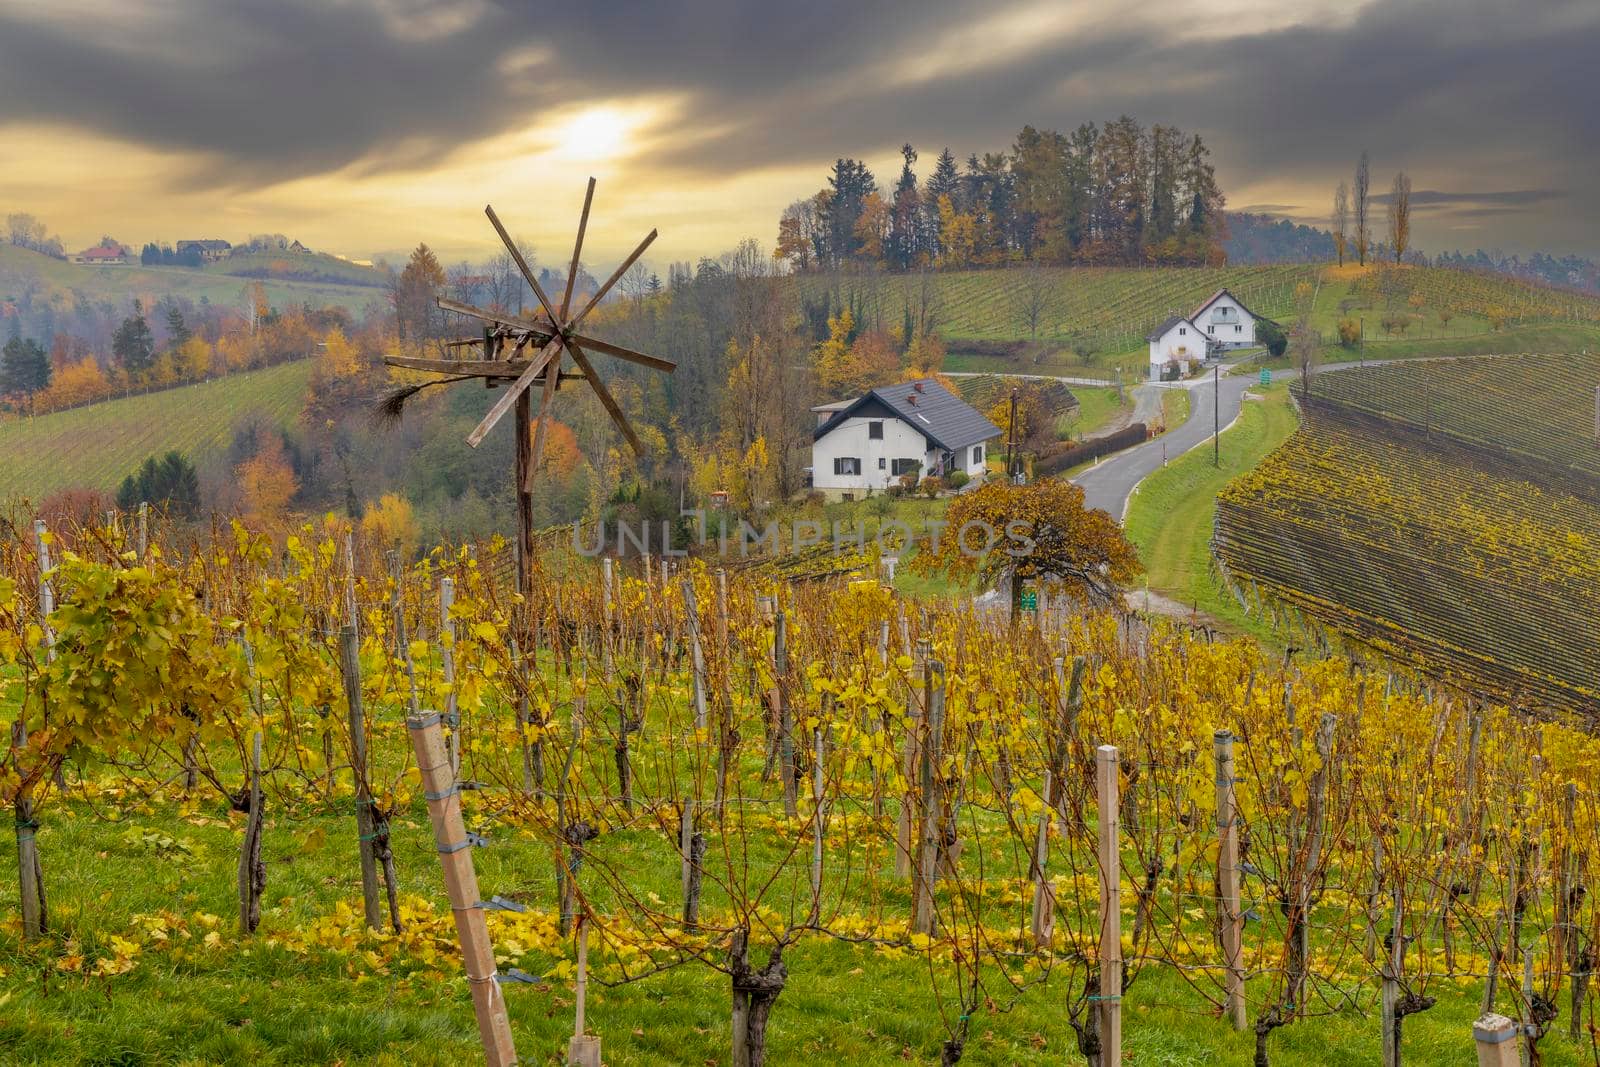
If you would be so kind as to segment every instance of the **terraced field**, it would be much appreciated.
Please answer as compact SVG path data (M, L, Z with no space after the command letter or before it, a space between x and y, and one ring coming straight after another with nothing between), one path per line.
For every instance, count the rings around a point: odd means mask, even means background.
M0 422L0 499L22 496L37 500L66 487L86 487L111 491L149 455L176 450L197 461L209 451L226 447L238 425L257 416L287 426L301 410L311 362L299 361L213 381L32 418L23 417Z
M1481 689L1536 705L1593 710L1600 708L1600 686L1592 667L1600 656L1600 505L1586 472L1600 469L1590 437L1598 361L1593 358L1508 357L1475 361L1434 361L1339 372L1320 379L1306 428L1220 495L1212 549L1247 599L1275 598L1388 654Z

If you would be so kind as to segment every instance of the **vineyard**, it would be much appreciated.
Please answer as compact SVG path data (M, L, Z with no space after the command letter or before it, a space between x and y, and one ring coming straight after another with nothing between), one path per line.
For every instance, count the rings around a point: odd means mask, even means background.
M111 492L147 458L173 450L197 458L213 450L225 450L237 428L255 417L286 426L299 417L311 364L301 361L212 381L35 417L17 417L0 422L0 498L25 495L38 500L64 487L90 487Z
M1534 1063L1598 1063L1589 975L1600 915L1590 902L1600 744L1586 734L1333 659L1297 661L1110 616L1085 615L1048 589L1023 625L964 606L910 603L860 576L792 582L759 565L726 571L680 560L586 561L551 544L517 593L504 543L437 550L409 565L334 528L306 528L281 546L237 526L197 542L121 520L115 527L51 531L17 522L0 543L0 708L14 723L0 781L14 810L20 878L0 894L0 1050L13 1061L463 1063L483 1040L494 1062L547 1062L598 1037L612 1063L802 1062L1364 1063L1458 1063L1472 1058L1472 1019L1487 1005L1521 1022Z
M958 348L961 340L1009 340L1034 338L1056 344L1082 344L1089 354L1119 354L1143 347L1146 333L1175 310L1187 313L1224 285L1254 309L1270 317L1289 315L1296 285L1303 281L1314 282L1319 268L1312 265L1279 266L1219 268L1037 268L919 275L807 276L801 282L804 297L815 302L827 295L835 305L853 307L869 321L880 321L885 327L899 325L907 307L915 317L924 306L932 312L937 329Z
M1543 483L1549 481L1594 498L1592 488L1600 474L1600 449L1597 445L1595 411L1589 391L1600 381L1600 353L1540 354L1390 364L1350 373L1333 373L1317 379L1307 406L1337 421L1375 420L1381 425L1435 442L1435 448L1459 448L1510 473Z

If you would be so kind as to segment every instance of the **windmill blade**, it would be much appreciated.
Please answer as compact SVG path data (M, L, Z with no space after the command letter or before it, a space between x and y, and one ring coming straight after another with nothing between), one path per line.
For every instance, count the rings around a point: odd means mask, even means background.
M551 416L554 395L559 381L560 354L559 350L546 371L540 405L529 462L524 473L523 492L531 492L533 482L541 462ZM519 426L518 433L527 433L527 427Z
M567 277L561 307L561 314L564 318L569 312L576 274L578 270L583 243L593 195L596 183L592 175L589 179L570 268Z
M642 455L644 451L641 444L615 399L598 376L580 347L569 344L569 348L574 360L583 371L586 379L636 455Z
M674 362L630 349L586 335L572 334L570 339L590 349L624 360L670 373L674 371L676 366Z
M400 369L475 378L480 377L513 380L520 376L529 366L529 361L518 359L477 360L455 359L434 359L385 355L383 359L386 365ZM560 381L573 381L582 380L582 375L560 370L559 375Z
M438 297L435 304L441 309L493 324L541 334L546 340L556 332L549 320L506 313L493 312L443 297Z
M613 273L591 298L587 304L565 327L569 330L574 330L602 299L629 268L633 265L656 238L659 233L653 228L646 237Z
M500 397L466 440L471 447L477 447L485 436L530 386L534 380L557 355L562 348L562 339L558 336L550 339L522 373Z
M500 237L512 256L516 264L551 320L556 321L558 317L528 264L502 224L491 206L486 205L485 212Z

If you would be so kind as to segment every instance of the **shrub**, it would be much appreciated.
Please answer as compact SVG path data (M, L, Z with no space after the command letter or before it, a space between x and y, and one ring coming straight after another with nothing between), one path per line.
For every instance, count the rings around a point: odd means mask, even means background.
M1261 319L1258 324L1256 333L1258 341L1266 347L1270 355L1275 358L1281 357L1287 349L1288 339L1282 328L1276 323L1269 320Z
M960 489L969 483L971 479L970 475L964 470L958 470L951 473L946 480L950 488L955 489Z
M1338 322L1338 334L1340 343L1343 347L1352 348L1357 345L1361 338L1361 324L1357 319L1347 318Z

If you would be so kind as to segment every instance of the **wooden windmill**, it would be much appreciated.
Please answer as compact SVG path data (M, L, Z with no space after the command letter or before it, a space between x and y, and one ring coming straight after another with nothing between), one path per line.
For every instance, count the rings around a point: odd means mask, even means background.
M393 367L439 375L437 379L399 392L386 403L387 414L397 414L405 398L426 386L481 378L490 389L511 382L466 441L475 448L514 405L517 431L516 478L518 506L518 586L523 586L532 555L532 487L545 445L555 396L563 381L586 381L637 455L643 448L623 412L590 361L590 351L671 373L676 364L580 333L580 325L658 236L654 228L576 313L572 313L573 293L596 181L589 179L574 249L559 306L550 299L491 206L485 208L486 215L540 304L540 312L530 317L483 309L441 297L436 301L442 310L476 319L484 325L480 336L446 342L448 349L468 355L457 358L434 359L387 356L384 362ZM540 405L531 443L527 429L532 419L532 389L540 386ZM578 373L562 371L563 354L570 354Z

